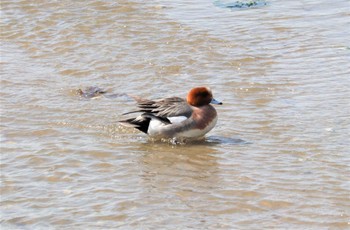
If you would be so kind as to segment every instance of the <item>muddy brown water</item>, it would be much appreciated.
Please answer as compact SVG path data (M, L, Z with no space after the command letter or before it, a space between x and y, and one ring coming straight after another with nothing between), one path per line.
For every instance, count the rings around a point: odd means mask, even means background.
M293 229L350 229L350 136L350 26L349 1L270 1L262 7L242 9L231 9L218 7L217 1L125 1L52 1L2 0L1 6L1 229ZM152 141L137 131L121 127L117 123L121 114L133 109L134 103L125 95L132 94L155 99L167 96L184 96L192 86L210 85L216 98L224 102L223 106L216 106L219 116L218 124L207 136L205 141L180 145ZM76 90L92 86L100 87L116 97L81 98Z

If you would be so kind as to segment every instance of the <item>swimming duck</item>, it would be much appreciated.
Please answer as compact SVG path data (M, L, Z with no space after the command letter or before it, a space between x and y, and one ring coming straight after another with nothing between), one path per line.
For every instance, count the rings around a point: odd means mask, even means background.
M137 97L133 97L136 101L139 109L137 110L125 113L123 115L140 112L142 114L136 117L119 121L122 125L136 128L154 138L200 138L213 129L216 124L218 118L216 110L211 104L217 104L221 105L222 103L214 99L211 89L207 87L197 87L190 90L187 96L186 100L179 97L173 97L157 100L150 100Z

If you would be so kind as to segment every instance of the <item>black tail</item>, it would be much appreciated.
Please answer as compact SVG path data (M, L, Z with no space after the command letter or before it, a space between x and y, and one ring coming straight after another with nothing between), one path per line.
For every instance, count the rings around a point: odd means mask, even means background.
M147 117L140 116L136 118L131 118L126 120L118 121L122 124L126 126L133 127L147 134L148 129L151 118Z

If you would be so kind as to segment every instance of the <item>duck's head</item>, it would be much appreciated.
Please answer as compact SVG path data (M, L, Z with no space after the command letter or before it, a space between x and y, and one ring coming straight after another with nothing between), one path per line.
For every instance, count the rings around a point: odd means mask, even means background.
M187 96L187 101L190 105L198 107L210 104L210 103L215 104L222 104L222 102L220 102L214 99L213 96L211 89L207 87L197 87L190 90Z

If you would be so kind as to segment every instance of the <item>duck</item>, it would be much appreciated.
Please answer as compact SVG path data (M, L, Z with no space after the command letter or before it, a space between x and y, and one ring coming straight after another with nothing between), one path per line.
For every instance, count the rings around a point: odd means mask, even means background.
M223 105L223 103L214 99L213 94L210 88L205 86L192 88L188 93L186 99L178 97L172 97L156 100L145 99L137 96L131 96L137 103L138 109L121 115L126 115L136 113L142 113L138 116L118 121L121 125L135 128L153 138L176 138L195 139L204 137L204 135L214 128L218 119L217 111L211 104Z

